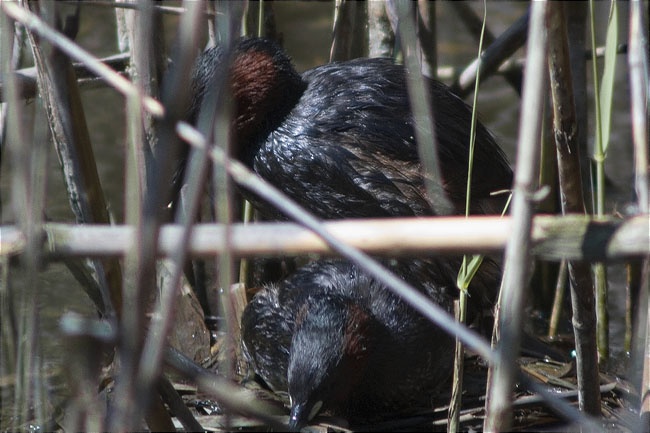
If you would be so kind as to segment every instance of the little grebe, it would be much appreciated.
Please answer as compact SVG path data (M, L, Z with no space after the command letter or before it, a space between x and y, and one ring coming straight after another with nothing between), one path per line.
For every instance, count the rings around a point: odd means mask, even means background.
M325 219L369 217L434 215L426 195L415 138L414 123L406 87L406 69L387 58L365 58L328 64L297 74L289 58L274 42L264 39L241 39L235 46L230 69L234 107L235 157L318 217ZM427 80L433 106L444 190L452 201L458 214L464 213L470 136L471 109L443 84L434 80ZM510 189L512 181L512 172L501 150L485 127L478 122L476 132L471 209L472 213L501 213L506 196L490 196L493 191ZM223 49L217 46L205 51L198 60L192 83L193 101L189 118L194 120L219 68L223 68ZM281 217L277 211L255 197L249 197L263 214L274 218Z
M324 260L310 263L279 284L265 287L248 304L242 316L242 340L245 354L256 372L274 391L288 392L291 404L290 428L300 428L321 411L345 417L352 422L376 421L405 409L417 407L426 409L451 373L454 340L419 314L384 286L362 272L354 264L341 260ZM422 276L398 265L392 269L432 296L435 301L448 311L452 309L452 298Z
M193 122L221 67L229 67L234 109L233 130L235 137L233 155L316 216L324 219L411 216L429 216L434 214L426 193L414 133L415 124L406 87L406 69L389 59L359 59L322 65L298 75L289 58L273 41L257 38L240 39L234 47L230 65L223 65L224 51L218 46L206 50L198 59L192 82L193 102L188 116ZM427 79L433 107L444 190L460 215L464 212L470 135L471 109L441 82ZM506 195L492 196L492 192L511 188L512 172L501 150L485 127L477 123L470 212L482 214L501 213L507 199ZM482 310L494 301L500 278L499 267L487 258L470 284L471 310ZM462 258L430 256L431 267L439 271L434 281L441 286L455 287L457 274ZM273 219L284 218L278 211L255 195L242 191L265 217Z

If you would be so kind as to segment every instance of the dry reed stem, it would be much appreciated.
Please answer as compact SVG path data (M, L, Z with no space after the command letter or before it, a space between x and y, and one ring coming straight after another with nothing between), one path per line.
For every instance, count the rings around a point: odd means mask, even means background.
M106 200L101 186L75 74L70 59L58 49L50 49L43 40L39 39L30 31L28 35L37 70L38 84L48 118L48 123L63 172L70 205L78 223L108 223L110 219L107 209ZM99 291L103 302L97 306L101 313L110 316L121 311L121 296L120 289L121 271L119 265L115 260L100 262L89 262L88 265L95 274L94 283L88 290ZM31 209L23 220L31 228L39 230L36 218L42 218L44 205L44 185L39 185L43 196L41 209ZM35 167L37 175L45 171L45 160L42 151L40 167ZM25 183L38 191L39 183L30 181ZM34 260L38 259L39 253L31 251L30 257ZM69 16L67 22L71 23L79 18ZM33 2L32 7L38 8L37 4ZM35 149L33 155L40 155ZM56 8L51 13L58 14ZM31 193L24 196L31 198Z
M587 75L586 32L588 6L587 2L576 2L564 9L567 17L567 28L573 92L576 112L577 134L577 140L580 157L580 165L583 188L583 197L586 204L592 204L592 189L583 186L590 185L590 161L588 143L588 114L587 86L588 82ZM598 56L604 56L604 47L599 47L603 50Z
M367 45L367 32L365 32L365 24L367 20L366 2L361 2L346 0L336 0L335 7L333 25L333 34L332 45L330 51L330 62L348 60L353 58L364 57L367 52L365 48Z
M253 392L221 376L215 374L197 365L179 352L172 350L168 350L165 354L165 364L180 374L196 383L199 390L213 396L227 409L233 412L243 414L262 421L268 426L282 431L287 429L288 416L273 416L277 411L275 407L257 398Z
M438 145L435 128L434 114L432 110L431 97L425 81L421 73L421 66L415 48L417 44L416 33L413 17L412 3L408 2L397 2L398 27L405 66L408 72L407 77L407 88L412 112L415 119L415 135L419 157L421 162L424 182L430 205L436 215L450 215L453 211L453 206L442 187L444 183L441 178L440 161L438 155Z
M579 150L577 140L577 128L568 47L564 4L559 2L551 2L547 17L547 25L549 34L548 51L548 66L553 105L553 127L557 153L562 213L585 213L585 207L583 199ZM567 266L570 280L570 286L577 359L577 373L579 392L579 404L581 409L597 416L600 412L600 394L596 391L599 383L598 357L596 341L596 315L593 283L589 264L585 262L569 261Z
M188 256L188 246L193 227L192 223L195 219L198 208L198 197L203 188L202 182L188 186L188 208L179 207L176 220L182 224L179 235L171 246L172 253L168 256L173 260L168 280L161 284L161 291L159 297L158 319L152 326L145 339L139 370L143 390L150 389L159 373L165 346L165 342L173 323L177 294L183 275L183 268ZM177 91L189 78L194 59L192 54L198 43L198 32L203 16L203 8L201 4L191 1L187 6L187 13L182 16L177 37L180 45L174 53L175 63L174 72L168 75L169 84L163 91L163 98L169 101L183 93ZM175 107L168 107L167 112L172 115L181 116L182 111ZM162 236L158 232L158 239ZM178 105L183 106L181 101ZM170 104L166 103L165 108Z
M486 408L486 416L484 427L486 431L507 431L512 423L512 392L516 374L516 359L519 349L524 301L528 285L531 260L531 236L533 208L533 197L536 185L542 121L539 107L543 106L546 83L545 64L547 46L546 31L544 24L548 6L547 1L538 1L531 4L527 52L527 67L524 82L512 203L513 228L505 250L504 274L495 321L495 335L497 339L497 350L499 362L492 365L489 371Z
M639 212L650 212L650 202L648 142L648 101L650 97L650 85L648 49L648 22L644 23L642 3L638 0L632 0L630 10L629 51L628 60L630 79L631 110L635 163L635 189L637 197ZM640 387L641 403L640 401L641 430L650 428L650 302L645 295L647 309L645 331L645 344L642 349L642 381ZM642 291L646 293L650 284L649 280L650 258L646 257L640 266L642 274L640 286Z
M158 285L155 248L158 243L158 226L162 218L160 202L166 189L159 184L167 181L160 158L165 137L150 113L140 109L144 101L138 96L145 95L155 100L159 94L159 86L163 71L164 44L154 44L161 35L160 15L154 14L152 1L141 1L137 12L116 10L121 49L127 47L131 53L130 70L137 93L127 98L127 118L129 134L129 147L126 162L126 180L125 191L126 199L125 220L136 227L136 242L130 250L126 260L128 273L125 277L124 286L125 309L119 325L121 337L118 341L118 356L120 368L116 377L115 393L121 397L115 401L116 413L110 419L109 428L115 430L130 430L136 427L143 416L151 429L162 428L171 422L161 408L162 401L152 393L159 370L153 375L141 372L142 359L147 355L143 349L146 329L153 333L156 328L156 321L147 321L146 314L153 307ZM168 112L160 125L170 117ZM139 408L143 408L146 412L138 414ZM163 288L168 282L161 281Z
M133 273L134 290L138 297L133 299L134 310L130 318L132 322L141 321L156 294L153 289L157 287L155 261L160 227L164 207L173 170L175 149L179 147L178 140L173 131L173 125L185 115L185 110L189 103L189 94L183 83L188 83L194 57L198 24L197 13L184 15L184 20L195 20L180 28L180 34L189 37L180 41L181 46L177 52L175 68L169 75L161 94L166 114L162 120L154 124L150 118L145 121L144 129L134 130L132 136L139 144L133 148L132 153L140 156L140 163L131 164L131 169L137 172L131 178L140 178L141 186L147 186L134 198L140 201L131 212L138 228ZM175 249L173 269L168 273L168 280L160 282L162 293L160 320L153 321L145 337L144 327L136 327L143 332L137 339L131 338L130 346L124 345L123 355L129 360L129 369L124 368L118 379L122 379L122 397L127 401L132 397L146 405L149 400L161 370L162 354L173 318L176 294L179 289L186 255L186 244L182 240L189 238L188 227ZM138 19L126 20L133 27L137 21L136 30L130 28L132 52L136 57L133 62L137 67L140 85L157 95L162 73L159 45L135 43L141 39L147 39L149 30L161 26L155 19L151 4L147 3L140 12ZM125 412L122 418L114 422L117 428L130 428L136 420L133 413L129 413L122 404L120 412ZM137 104L132 113L137 119L136 111L143 103L139 101L133 101ZM198 10L202 4L192 5L194 11ZM124 330L133 324L123 323ZM136 341L140 342L138 348L131 345ZM137 120L137 127L142 128L142 122ZM158 419L163 415L159 412Z
M328 231L352 245L369 253L395 255L434 253L486 253L502 251L512 231L512 217L471 216L467 219L459 217L401 218L328 221L321 223ZM650 215L638 215L621 220L612 218L602 221L579 215L556 216L538 215L533 219L532 238L532 254L544 260L559 261L563 259L588 260L616 260L647 255L649 240L648 227ZM43 242L47 259L54 260L76 256L105 257L125 255L134 241L134 228L130 226L86 225L80 226L58 223L44 224ZM247 225L238 223L231 225L231 251L237 257L273 255L293 255L310 253L331 254L334 250L316 235L297 224L268 222ZM195 224L188 251L192 257L210 257L222 253L221 239L224 234L224 226L217 224ZM19 227L3 225L0 229L0 255L15 255L25 252L25 238ZM182 227L178 225L162 225L158 248L159 255L169 257L173 254L182 234Z
M369 46L368 53L369 57L392 57L394 49L395 37L386 9L386 2L382 1L373 1L367 2L368 14L368 42Z

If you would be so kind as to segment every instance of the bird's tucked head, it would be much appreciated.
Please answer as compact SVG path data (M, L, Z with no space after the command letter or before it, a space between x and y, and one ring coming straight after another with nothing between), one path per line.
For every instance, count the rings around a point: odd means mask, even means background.
M193 99L189 115L191 121L196 122L201 104L206 97L216 96L212 89L216 86L215 78L229 79L233 106L233 123L237 141L241 143L247 143L275 127L299 100L306 86L293 66L290 58L274 41L261 38L243 38L236 42L228 63L223 47L219 46L212 47L201 54L195 67L192 83ZM224 67L228 67L228 73L224 74Z
M310 297L298 314L295 331L291 347L288 372L289 392L291 403L290 428L296 430L303 426L322 410L345 411L351 392L362 377L365 365L375 348L375 342L381 327L369 311L350 299L328 295Z

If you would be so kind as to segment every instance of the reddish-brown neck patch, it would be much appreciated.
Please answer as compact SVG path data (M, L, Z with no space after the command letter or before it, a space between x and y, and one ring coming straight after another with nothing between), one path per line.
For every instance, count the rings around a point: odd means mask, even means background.
M231 79L233 96L236 106L236 128L239 139L245 139L256 130L273 107L276 97L282 97L278 94L278 74L272 55L262 51L250 51L235 58L231 69L232 73Z
M369 313L355 304L351 304L348 308L348 314L344 336L343 348L344 352L353 360L361 360L368 356L368 352L371 350L372 338L370 334L372 332L371 325L372 319Z

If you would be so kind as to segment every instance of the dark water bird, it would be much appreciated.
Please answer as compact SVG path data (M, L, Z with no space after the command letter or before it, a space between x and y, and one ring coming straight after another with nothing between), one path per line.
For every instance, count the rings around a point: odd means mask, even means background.
M324 219L402 216L425 216L435 214L426 195L414 132L415 126L407 93L405 68L387 58L364 58L318 66L301 74L297 73L288 57L277 44L264 38L240 39L236 45L229 65L223 65L223 49L218 46L206 50L198 59L192 83L193 101L189 118L195 120L203 98L214 84L213 80L220 68L229 67L234 107L233 129L235 137L234 156L317 216ZM434 80L427 80L433 106L443 187L458 213L464 213L470 136L471 110L443 84ZM506 196L490 196L492 192L511 188L512 172L502 151L486 128L478 122L476 133L471 208L472 213L501 213ZM282 218L276 210L258 198L249 195L259 211L272 218Z
M221 47L210 48L199 57L192 84L193 102L189 117L195 122L200 105L223 68L229 68L233 108L233 155L314 215L324 219L435 215L431 203L437 197L427 197L414 132L416 127L407 92L405 68L389 59L358 59L319 66L299 75L286 54L272 41L254 38L239 40L227 65ZM429 398L450 372L452 353L451 339L380 285L346 262L332 261L311 264L281 283L267 287L250 302L242 321L242 338L255 370L273 390L288 391L292 399L292 426L301 426L319 406L355 418L424 403L420 398ZM454 213L464 214L470 135L471 110L442 83L427 79L434 113L443 190L454 205ZM512 171L490 132L478 123L472 187L471 213L485 214L500 213L506 201L505 196L491 196L492 192L511 188ZM454 287L461 258L432 256L422 260L407 258L391 262L391 269L448 310L458 290ZM471 299L481 307L491 306L500 281L500 267L487 258L470 285ZM264 217L283 220L281 213L253 194L242 191Z
M434 212L426 193L414 132L415 124L408 97L405 68L389 59L358 59L319 66L300 74L294 68L290 59L276 43L265 39L249 38L239 40L235 45L228 64L224 64L224 50L218 46L206 50L198 59L192 82L193 101L189 116L194 122L202 102L224 68L228 68L232 90L234 143L232 151L234 156L316 216L325 219L379 217L432 216ZM442 83L427 79L434 113L443 188L458 214L464 213L470 138L471 109ZM487 129L478 122L472 181L471 212L481 214L501 213L506 201L506 195L492 196L492 192L511 188L512 172L503 153ZM498 266L486 259L470 287L472 305L492 305L501 277ZM437 270L435 282L442 286L454 288L461 257L431 257L431 267ZM280 213L257 196L243 191L261 214L270 219L284 219Z
M415 311L381 284L359 270L357 266L343 260L324 260L310 263L280 283L269 285L256 294L244 311L242 319L242 340L245 354L258 375L276 392L288 392L291 404L290 427L295 429L305 425L316 413L323 412L345 417L352 423L374 421L408 408L429 408L431 400L446 382L451 372L453 356L453 339ZM393 270L415 282L448 312L452 309L452 297L430 282L426 275L420 275L425 269L399 265Z

